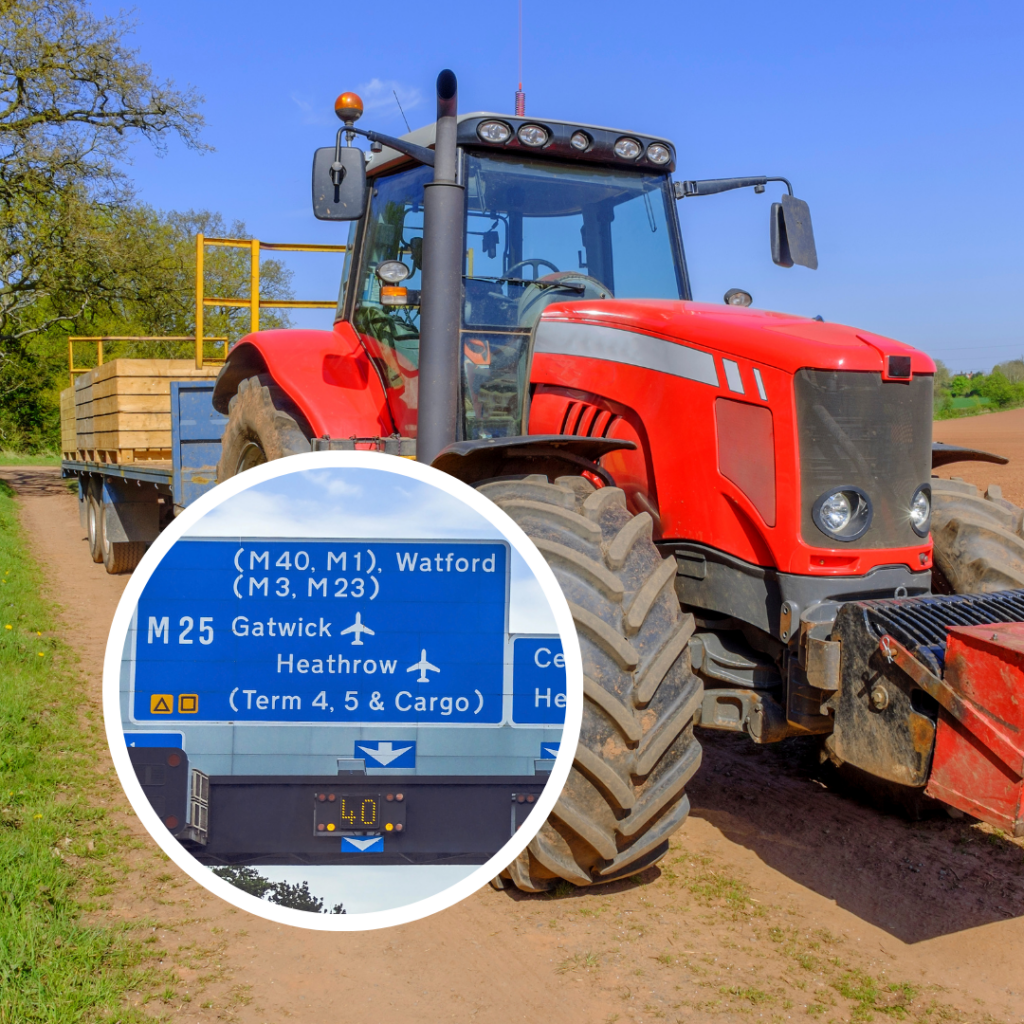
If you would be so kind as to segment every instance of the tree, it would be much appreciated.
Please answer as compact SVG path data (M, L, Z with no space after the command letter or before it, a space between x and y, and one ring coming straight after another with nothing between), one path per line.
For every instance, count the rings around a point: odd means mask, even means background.
M35 315L44 319L62 318L62 323L17 344L0 345L0 447L6 450L56 450L59 445L59 391L68 386L67 335L191 336L195 328L195 234L244 238L250 235L241 220L228 225L219 214L206 211L160 212L139 204L116 208L92 207L89 229L110 254L103 277L93 279L90 304L81 312L71 306L74 301L61 293L37 298ZM206 294L223 296L248 296L250 279L250 253L246 248L213 248L208 250L205 271ZM104 353L107 360L121 356L148 358L192 357L193 343L155 342L107 344ZM207 310L204 335L236 340L249 330L248 309ZM291 298L291 272L278 260L261 259L260 267L263 297ZM261 314L262 328L287 327L291 322L283 311L265 310ZM93 366L97 351L86 344L76 346L76 365ZM221 351L208 344L207 355Z
M0 335L8 351L49 328L80 316L94 299L96 283L107 281L119 258L119 238L103 230L103 214L114 215L128 206L133 195L119 163L133 138L146 137L160 149L172 135L194 149L204 148L198 138L203 121L196 108L201 99L191 90L177 91L170 82L156 81L150 68L122 42L133 26L123 17L95 19L79 0L0 0Z
M1009 381L1014 384L1024 382L1024 357L1007 361L998 365L994 368L993 372L998 371Z
M292 884L286 881L274 883L260 874L253 866L225 866L212 868L213 873L246 892L279 905L312 913L347 914L342 903L335 904L331 910L324 909L322 898L316 897L310 893L307 881Z

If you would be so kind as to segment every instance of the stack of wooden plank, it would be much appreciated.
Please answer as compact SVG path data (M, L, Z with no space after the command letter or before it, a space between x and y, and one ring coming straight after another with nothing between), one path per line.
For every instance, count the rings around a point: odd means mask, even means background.
M121 464L144 461L171 461L171 382L215 378L221 367L213 365L197 369L191 359L115 359L78 376L74 386L61 392L61 430L63 457L68 460Z

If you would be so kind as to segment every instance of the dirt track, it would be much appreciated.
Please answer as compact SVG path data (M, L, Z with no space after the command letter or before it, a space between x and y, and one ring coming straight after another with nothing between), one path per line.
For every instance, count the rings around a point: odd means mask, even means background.
M759 749L735 737L704 733L705 762L691 789L693 813L662 865L634 881L548 898L484 891L443 915L387 932L346 936L301 932L266 923L228 907L180 874L145 837L112 779L111 803L123 809L142 842L129 856L131 872L106 900L105 920L149 920L166 966L176 971L181 984L151 1008L173 1021L320 1021L340 1017L386 1024L443 1020L572 1024L587 1022L772 1018L839 1020L904 1005L914 1018L931 1005L941 1020L1024 1020L1024 848L984 829L938 816L915 823L843 796L801 743ZM19 492L25 525L64 617L66 640L79 650L92 701L98 706L103 644L125 578L111 578L88 558L73 500L52 469L4 468L0 473ZM936 426L942 439L1011 453L983 434L956 434L950 427L1004 429L998 416Z
M1005 498L1019 505L1024 505L1024 408L1004 412L980 415L964 419L940 421L934 424L933 435L936 441L984 450L1010 458L1010 464L1003 466L978 462L957 463L943 468L937 474L943 477L959 477L980 487L983 492L988 483L1001 486Z

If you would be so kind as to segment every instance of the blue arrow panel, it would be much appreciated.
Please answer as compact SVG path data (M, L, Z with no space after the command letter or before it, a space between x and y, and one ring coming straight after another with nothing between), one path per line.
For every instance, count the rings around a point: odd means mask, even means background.
M563 652L560 640L556 637L516 637L513 641L513 679L512 720L516 724L564 726L566 698L566 677Z
M353 757L365 759L366 768L416 769L416 741L391 741L369 740L369 741L355 741Z
M139 722L230 722L380 724L501 724L502 684L508 601L508 545L503 542L262 541L182 540L174 545L150 577L137 609L131 718Z

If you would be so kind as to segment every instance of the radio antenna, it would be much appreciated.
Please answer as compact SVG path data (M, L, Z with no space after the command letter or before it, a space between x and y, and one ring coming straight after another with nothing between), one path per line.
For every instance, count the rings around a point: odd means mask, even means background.
M522 70L522 0L518 0L518 77L519 85L518 90L515 95L515 112L516 116L525 116L525 102L526 98L522 86L523 73Z
M396 92L393 88L393 94L399 107L401 113L405 122L408 132L412 131L399 99Z

